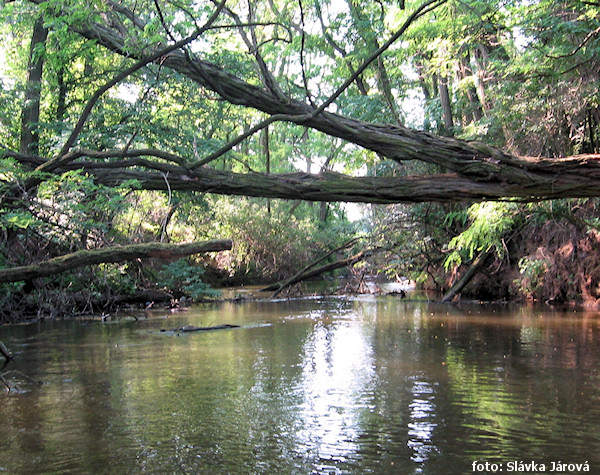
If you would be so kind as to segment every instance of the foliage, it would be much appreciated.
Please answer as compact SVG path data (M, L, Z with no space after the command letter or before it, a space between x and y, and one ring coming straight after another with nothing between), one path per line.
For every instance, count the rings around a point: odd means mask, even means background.
M226 256L222 256L219 265L229 273L231 279L238 282L242 279L252 281L268 282L292 276L303 267L331 249L336 248L348 239L354 232L353 227L343 219L334 216L329 218L330 222L327 227L321 227L315 216L317 206L304 203L287 203L280 201L271 201L269 210L261 200L224 199L220 197L213 206L214 235L234 240L234 249Z
M493 248L496 254L500 257L505 253L506 247L505 239L518 223L520 215L518 205L511 203L482 202L473 205L465 212L448 214L446 220L462 219L463 224L466 216L470 221L470 225L461 233L449 241L448 248L451 252L446 259L444 265L446 269L459 266L465 260L472 260L476 253L486 252Z
M540 292L543 286L543 278L548 269L549 265L547 260L538 258L532 258L527 256L520 259L518 263L520 278L515 282L518 286L520 292L528 298L536 299L540 297Z
M371 234L374 240L373 245L385 250L376 261L376 271L385 275L389 278L407 277L422 285L440 288L442 283L437 280L444 257L442 250L443 246L451 237L453 232L452 223L445 222L444 217L449 211L447 207L437 204L428 203L419 205L392 205L384 207L373 207L373 214L371 219L375 224Z
M133 180L108 187L77 168L84 162L118 167L125 157L99 158L84 156L70 163L71 172L44 174L37 167L58 154L95 91L133 63L128 53L149 52L188 35L214 12L214 4L185 0L178 2L119 2L119 8L132 8L134 16L120 15L106 3L50 0L39 4L23 1L1 3L0 13L0 267L30 263L75 250L154 240L188 241L211 238L233 238L234 251L203 261L226 272L231 281L279 280L362 231L370 232L372 245L386 251L374 267L389 276L406 275L421 281L441 281L444 273L472 259L477 253L489 251L520 270L520 292L541 296L536 281L549 271L531 248L521 253L506 242L517 230L546 226L548 221L584 228L591 247L598 224L596 202L566 201L527 206L507 202L457 205L431 204L403 204L373 207L362 223L350 223L340 205L252 198L230 198L171 189L168 158L136 157L160 172L168 191L144 190ZM544 0L507 2L472 0L449 0L412 25L404 36L359 74L329 110L374 123L408 124L440 134L497 145L517 153L555 157L600 151L600 94L597 87L600 68L600 16L593 2ZM264 89L269 87L269 73L287 97L315 104L323 103L422 3L417 1L321 1L296 5L282 0L245 2L228 1L216 28L210 28L187 50L189 55L219 65L223 70ZM265 113L243 107L158 64L149 64L100 95L72 149L90 149L96 152L155 148L176 155L184 168L210 155L266 118ZM438 173L445 170L423 163L385 161L372 152L293 123L273 123L204 166L238 173L341 172L351 175L404 176ZM25 284L3 284L3 307L11 309L19 305L78 306L72 293L85 293L88 301L149 286L151 271L142 267L109 265L56 279ZM21 144L22 112L33 100L27 73L32 60L43 62L39 122L25 125L39 133L39 156L16 160ZM209 291L197 264L179 260L160 270L161 285L199 298ZM75 32L89 21L110 22L129 34L120 55ZM30 54L29 47L34 23L41 17L49 37ZM556 294L573 295L571 289Z
M159 271L157 275L158 285L176 294L182 294L188 296L197 301L210 297L216 297L220 295L219 291L212 288L203 281L204 271L201 267L194 265L187 259L179 259L163 266Z

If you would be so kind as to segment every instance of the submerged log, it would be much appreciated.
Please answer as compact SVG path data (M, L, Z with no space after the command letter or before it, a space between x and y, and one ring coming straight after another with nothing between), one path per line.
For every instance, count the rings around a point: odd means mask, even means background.
M49 276L89 265L96 265L102 263L113 263L134 260L140 258L150 258L167 259L187 256L200 253L230 250L232 246L232 240L213 240L211 241L184 244L154 243L135 244L117 247L103 248L91 250L82 250L35 264L4 269L0 269L0 283L22 281Z
M192 326L192 325L180 327L172 330L178 332L199 332L216 330L236 328L240 328L240 325L226 324L221 324L221 325L202 327Z

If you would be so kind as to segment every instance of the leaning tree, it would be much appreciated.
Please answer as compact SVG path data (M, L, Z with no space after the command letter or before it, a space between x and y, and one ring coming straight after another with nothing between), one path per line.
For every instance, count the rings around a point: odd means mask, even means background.
M392 203L502 201L531 202L561 198L600 197L600 154L584 154L560 157L520 156L479 141L464 140L406 127L398 117L389 124L375 123L339 113L336 103L353 86L366 93L365 71L375 67L388 104L392 96L388 76L380 61L384 53L395 47L411 29L444 6L448 0L430 0L416 6L407 5L394 32L382 41L371 38L368 44L372 48L359 63L354 62L347 77L318 100L312 96L304 62L305 36L309 20L324 27L323 14L316 1L316 13L310 20L301 1L291 13L277 10L274 2L229 5L226 0L206 4L167 2L136 2L101 0L84 4L76 1L32 0L21 5L38 16L32 41L26 102L19 148L3 145L1 153L30 171L25 180L15 182L3 175L1 207L18 206L20 198L33 195L44 180L73 170L83 170L99 184L115 187L133 181L144 190L179 190L243 196L335 202ZM256 111L256 122L215 150L203 152L190 145L188 154L149 146L137 147L133 139L119 147L86 147L79 144L82 132L93 133L88 122L99 102L111 90L140 73L171 70L170 80L188 80L197 86L198 94L213 93L213 100ZM371 151L381 159L401 164L416 162L428 163L435 173L387 176L353 176L324 170L320 173L239 173L211 166L245 141L279 123L295 124ZM36 53L46 40L47 30L54 28L74 34L122 59L124 66L86 97L77 120L49 147L42 149L36 145L35 123L39 118L39 97L42 55ZM223 31L236 31L247 46L254 63L251 71L230 67L211 50L211 36ZM291 46L301 83L283 82L272 69L278 65L262 56L263 46L281 40L282 34ZM347 62L349 57L331 35L323 34L331 48L339 50ZM598 29L582 39L580 49L596 40ZM270 11L274 16L263 22L258 11Z

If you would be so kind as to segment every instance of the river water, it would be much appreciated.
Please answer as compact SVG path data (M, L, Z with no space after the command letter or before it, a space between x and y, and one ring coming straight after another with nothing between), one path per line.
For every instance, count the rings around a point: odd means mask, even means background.
M111 321L54 321L0 328L0 339L17 357L2 371L13 390L0 389L0 471L11 473L247 473L270 474L351 473L447 474L482 473L483 463L495 463L501 472L520 473L517 463L538 464L526 473L550 472L552 462L588 464L591 473L600 473L600 317L597 313L528 306L450 305L368 296L353 298L310 298L298 300L208 304L175 314L158 310L139 320L124 316ZM186 325L216 325L226 323L242 327L208 332L186 333L171 330Z

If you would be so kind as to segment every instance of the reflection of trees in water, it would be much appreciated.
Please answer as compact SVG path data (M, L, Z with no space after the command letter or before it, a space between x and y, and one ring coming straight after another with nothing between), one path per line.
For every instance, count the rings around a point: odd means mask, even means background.
M522 307L448 305L399 301L393 297L371 297L213 305L181 314L135 322L61 324L41 335L34 327L11 327L13 349L19 350L19 369L49 383L34 391L2 398L0 420L3 435L0 451L6 469L47 467L55 472L65 460L85 472L111 463L117 471L172 471L175 464L189 470L274 473L324 471L426 473L447 473L443 467L456 467L455 473L467 473L473 460L485 456L537 460L550 454L563 459L588 454L599 415L600 388L597 362L600 355L597 319L567 318ZM212 325L225 322L240 324L242 328L223 332L164 334L159 328L185 325ZM13 336L28 331L22 356ZM22 453L41 454L36 460L23 458Z

